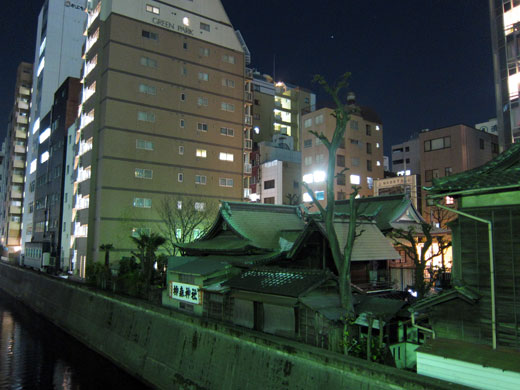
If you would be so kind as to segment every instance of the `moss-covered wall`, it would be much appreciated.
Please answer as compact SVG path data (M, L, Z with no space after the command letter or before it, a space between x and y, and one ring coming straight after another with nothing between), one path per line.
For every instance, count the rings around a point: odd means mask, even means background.
M446 389L453 390L461 387L392 368L350 358L276 337L227 326L200 318L188 316L162 308L98 293L62 280L47 277L0 263L0 287L46 317L91 348L107 357L129 372L159 389L316 389L362 389L366 390L401 389Z

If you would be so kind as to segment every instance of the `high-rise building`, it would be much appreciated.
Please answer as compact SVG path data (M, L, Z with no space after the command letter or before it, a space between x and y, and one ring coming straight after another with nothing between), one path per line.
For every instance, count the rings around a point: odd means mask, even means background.
M392 172L401 175L413 175L420 174L420 159L419 136L416 132L409 140L399 144L392 145Z
M22 208L24 189L24 180L26 160L26 145L29 121L29 113L31 101L31 88L33 65L23 62L18 65L14 96L14 104L9 119L5 148L5 156L3 173L4 189L4 198L0 200L3 204L3 212L0 218L0 227L2 244L8 247L10 253L21 252L21 230Z
M25 176L25 192L23 213L22 244L32 239L33 229L32 221L33 217L29 204L35 202L34 193L37 162L42 156L38 155L39 141L40 134L46 132L47 128L42 125L41 121L50 111L54 102L54 93L67 77L74 77L79 78L83 61L81 57L86 17L86 0L65 1L61 0L47 0L40 11L37 29L34 65L32 80L33 88L29 130L28 134L27 165Z
M512 142L518 142L520 138L520 103L519 99L520 83L520 2L515 0L489 0L491 27L496 105L500 148L508 148Z
M370 108L356 105L353 93L349 94L347 107L350 112L351 118L347 125L344 141L338 149L336 156L329 156L327 149L318 138L308 132L313 130L326 136L331 139L336 127L336 121L332 114L334 109L328 107L303 115L302 152L302 169L303 181L309 184L315 193L317 199L326 201L326 183L328 158L336 158L336 176L334 189L336 201L346 199L352 191L352 185L360 186L359 196L373 196L373 179L384 177L383 156L383 129L382 122L378 115ZM304 190L303 201L310 202L310 196ZM349 169L341 174L345 168Z
M50 111L40 122L46 130L40 133L38 151L39 158L36 164L36 179L34 189L34 203L30 202L29 207L32 212L33 218L32 222L33 230L31 243L26 242L26 246L30 245L34 249L38 249L40 253L49 252L50 258L55 259L53 263L61 269L68 269L68 262L63 261L65 257L61 250L62 244L62 232L70 227L71 220L63 220L63 201L73 194L64 191L64 176L74 168L71 164L66 164L67 131L77 118L81 88L80 79L68 77L55 93L54 103Z
M88 5L87 38L84 51L83 86L81 117L76 137L78 155L75 160L77 179L74 187L73 230L73 259L82 270L87 261L98 260L100 244L114 244L114 258L129 254L135 247L129 236L156 230L161 221L159 210L164 198L175 199L175 206L182 208L184 198L195 199L199 208L204 206L206 200L240 200L244 199L245 165L244 140L248 140L252 121L250 114L251 97L246 99L251 86L245 67L246 58L243 40L235 31L220 1L165 0L161 1L93 0Z

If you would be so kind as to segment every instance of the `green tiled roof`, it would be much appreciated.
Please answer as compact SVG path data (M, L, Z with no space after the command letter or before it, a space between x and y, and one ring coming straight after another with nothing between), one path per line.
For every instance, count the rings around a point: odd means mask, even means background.
M436 305L455 299L461 299L469 303L475 303L480 297L478 292L469 287L463 286L456 286L451 289L429 297L421 299L415 303L409 308L410 312L418 312L426 310Z
M520 143L515 143L507 150L494 159L483 165L474 169L450 176L434 179L432 187L424 187L431 195L456 193L462 191L484 191L487 189L498 189L520 187Z
M177 246L192 253L200 252L201 253L220 253L224 254L243 253L247 252L251 249L254 249L254 245L251 241L243 239L230 232L222 232L221 234L208 240L198 240L188 243L178 243Z
M411 202L404 194L398 194L396 195L385 195L381 196L360 198L355 201L359 204L358 214L362 216L374 216L377 225L380 230L385 231L390 230L395 227L391 224L396 223L408 213L412 213L412 218L423 220L419 213L416 211ZM335 213L339 213L350 214L350 209L349 200L336 201Z
M241 274L230 279L223 285L239 290L292 297L298 297L318 286L330 278L331 274L325 271L310 271L312 270L300 271L283 269L261 268L246 271Z

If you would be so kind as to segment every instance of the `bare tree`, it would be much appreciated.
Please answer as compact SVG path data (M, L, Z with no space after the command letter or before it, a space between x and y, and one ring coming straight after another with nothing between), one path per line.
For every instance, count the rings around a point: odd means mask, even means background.
M343 89L347 87L350 73L344 73L333 86L329 85L322 76L316 75L314 79L331 97L336 105L332 114L336 120L336 126L331 141L321 132L309 131L315 136L326 146L329 156L326 183L326 207L322 206L307 183L302 183L314 204L318 209L325 224L325 228L333 259L338 271L341 304L346 313L347 320L354 317L354 311L352 295L350 270L352 250L356 234L357 210L355 199L359 191L359 187L354 186L350 198L349 230L345 247L341 249L334 224L335 216L334 181L337 177L335 173L336 161L336 151L343 141L350 116L345 104L341 102L340 95ZM338 174L343 174L344 169Z
M443 256L446 251L451 245L451 241L445 240L443 236L435 237L439 247L435 252L429 252L435 238L431 233L432 225L425 223L421 223L421 230L419 231L411 226L407 230L397 229L391 232L389 236L393 241L396 246L400 246L413 261L415 266L414 288L417 293L419 298L423 297L432 285L433 280L426 282L424 275L426 268L433 258L439 256ZM418 248L418 243L422 243L422 247Z
M212 224L218 212L218 202L210 200L203 202L199 202L189 197L183 197L167 196L162 199L158 211L160 217L163 223L159 225L159 229L166 240L164 246L170 255L174 256L177 252L176 244L190 242L205 234Z

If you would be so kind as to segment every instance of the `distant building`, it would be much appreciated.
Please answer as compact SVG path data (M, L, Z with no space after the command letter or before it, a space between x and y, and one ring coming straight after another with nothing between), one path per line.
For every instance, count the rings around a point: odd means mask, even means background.
M383 156L383 165L385 173L390 171L390 160L388 156Z
M420 212L421 200L421 190L420 175L408 175L406 176L402 175L396 177L377 179L374 180L374 196L401 194L405 194L408 196L416 210Z
M32 220L33 216L29 204L35 202L34 193L36 178L36 168L37 162L42 156L38 154L40 134L46 132L48 128L41 124L42 119L49 113L54 103L54 96L55 92L68 76L78 78L84 61L82 57L82 48L85 39L84 35L85 29L87 0L64 1L60 0L46 0L41 10L38 19L34 60L34 66L32 78L32 103L30 111L30 121L27 146L27 166L25 174L25 194L23 211L22 244L31 240L33 232Z
M30 93L32 85L32 76L33 66L29 63L22 62L18 67L15 85L14 98L14 104L9 119L5 144L5 156L3 164L3 174L2 186L4 196L0 201L3 205L0 220L0 225L2 245L7 246L10 253L21 252L21 246L22 209L24 190L24 180L26 161L26 150L31 99Z
M498 155L498 136L481 131L463 124L422 132L419 136L421 178L423 185L427 187L431 186L433 179L448 176L475 168L482 165ZM422 210L424 218L432 222L442 223L442 221L433 221L426 203L425 194L423 189L422 200Z
M512 142L520 141L520 104L519 100L520 84L520 47L517 42L520 34L518 27L520 20L520 2L507 0L489 0L493 57L497 120L500 148L508 148Z
M418 134L414 134L409 140L396 145L392 145L392 172L397 174L416 175L420 174L420 155Z
M254 72L253 77L254 100L253 109L253 141L258 142L266 141L270 142L276 133L293 137L295 146L294 150L300 150L300 136L302 135L301 116L302 110L310 111L316 104L316 95L310 91L303 88L280 81L276 82L271 76Z
M347 125L344 142L337 151L337 155L332 157L336 159L336 174L340 175L336 178L334 190L336 200L346 199L352 190L352 185L357 185L361 187L359 196L373 196L373 179L384 177L383 156L383 129L382 122L378 115L370 108L359 106L355 103L355 97L350 93L348 108L351 112L351 118ZM318 200L326 201L326 173L329 156L327 148L314 135L310 134L309 129L325 134L330 140L335 130L336 122L332 114L334 109L326 107L303 115L302 156L302 170L303 180L310 185ZM304 191L303 200L308 203L311 197ZM349 169L343 173L339 173L345 168Z
M498 136L499 135L498 130L497 118L493 118L491 119L490 119L486 122L479 123L474 126L476 129L490 133Z

